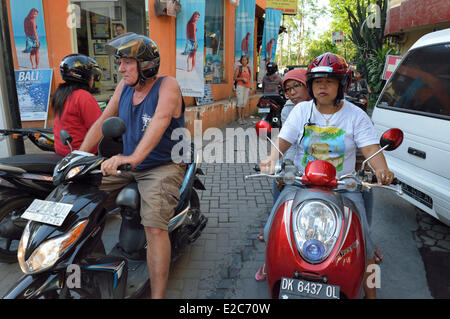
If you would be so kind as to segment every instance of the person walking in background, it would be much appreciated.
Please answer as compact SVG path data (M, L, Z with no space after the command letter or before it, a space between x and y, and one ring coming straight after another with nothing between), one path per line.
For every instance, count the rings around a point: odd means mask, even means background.
M249 93L251 86L251 71L248 65L249 61L248 56L243 55L240 59L241 66L239 66L235 69L234 76L234 80L236 84L237 107L238 115L238 124L245 124L244 114L244 110L247 103L249 97Z
M26 47L23 53L30 53L30 60L32 69L39 69L39 49L40 45L39 38L37 32L37 28L36 19L39 13L37 9L33 8L29 12L27 16L24 20L24 30L26 37Z

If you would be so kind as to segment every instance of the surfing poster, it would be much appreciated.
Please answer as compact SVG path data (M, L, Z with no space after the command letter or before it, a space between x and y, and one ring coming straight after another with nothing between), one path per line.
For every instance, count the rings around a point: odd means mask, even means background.
M10 0L11 15L11 19L13 31L13 37L16 50L18 69L48 69L49 65L48 52L44 19L44 13L42 4L42 0Z
M201 0L182 0L181 3L183 10L177 15L176 24L176 78L180 86L183 96L204 97L204 31L205 9L205 1Z
M248 64L251 69L253 68L254 45L255 13L255 0L241 0L236 8L235 17L236 24L235 29L235 67L239 65L239 61L241 57L245 55L249 57L249 64ZM253 75L254 70L252 70Z
M276 10L272 8L266 8L266 12L263 33L261 49L260 64L259 77L258 82L261 83L264 76L266 72L266 65L270 62L274 62L275 60L277 42L280 25L281 23L282 13L280 10Z

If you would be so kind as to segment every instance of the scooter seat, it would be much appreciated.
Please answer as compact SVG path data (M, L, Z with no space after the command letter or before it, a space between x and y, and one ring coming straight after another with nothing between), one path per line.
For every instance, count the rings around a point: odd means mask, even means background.
M29 173L38 173L53 174L54 168L56 165L63 157L57 154L53 153L46 154L44 153L40 153L36 154L31 154L17 155L5 158L0 158L0 164L2 165L15 167L20 168L24 170Z

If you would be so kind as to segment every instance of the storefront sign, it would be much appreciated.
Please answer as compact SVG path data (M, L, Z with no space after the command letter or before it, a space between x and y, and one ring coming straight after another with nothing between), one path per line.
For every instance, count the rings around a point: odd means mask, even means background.
M52 77L52 69L42 69L38 70L25 70L15 71L15 77L21 120L24 121L36 121L47 120L47 116L51 85Z
M258 82L261 83L264 76L266 72L266 66L270 61L274 62L276 53L277 42L280 25L282 16L282 12L280 10L276 10L272 8L266 8L264 27L262 41L260 63L260 69Z
M395 70L399 63L401 62L402 56L387 55L384 70L382 75L382 79L387 81Z
M15 61L20 69L44 69L49 68L49 63L44 18L44 12L42 4L42 0L10 0L11 15L11 19L13 30L13 36L16 49L17 61Z
M282 11L283 16L284 15L296 15L297 13L297 0L266 0L266 8L274 8L274 9Z
M204 38L205 0L181 0L182 11L178 14L176 22L176 78L180 86L183 96L203 97L204 91Z
M344 35L343 31L334 31L336 32L332 32L332 43L343 43L344 41Z
M249 66L252 67L253 65L254 49L254 30L255 8L255 0L241 0L239 4L236 8L235 19L236 23L235 28L235 66L239 65L239 61L241 57L245 55L249 57ZM255 70L251 70L253 74Z

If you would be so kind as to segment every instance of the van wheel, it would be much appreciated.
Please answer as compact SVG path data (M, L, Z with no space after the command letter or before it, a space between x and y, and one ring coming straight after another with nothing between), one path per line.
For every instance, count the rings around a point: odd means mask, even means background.
M20 198L9 202L0 208L0 229L10 234L6 237L0 237L0 262L9 263L17 262L17 251L21 235L25 227L27 221L21 218L20 217L32 202L34 198Z

